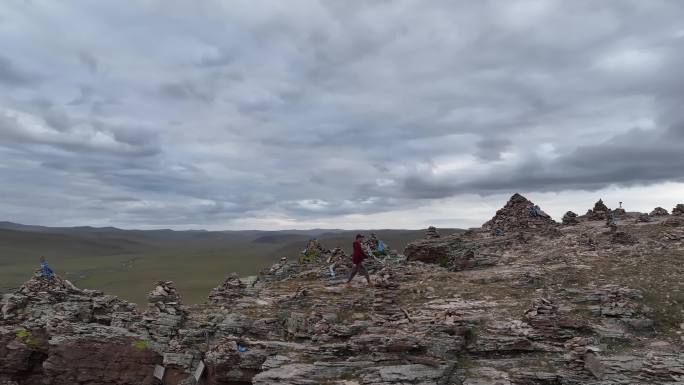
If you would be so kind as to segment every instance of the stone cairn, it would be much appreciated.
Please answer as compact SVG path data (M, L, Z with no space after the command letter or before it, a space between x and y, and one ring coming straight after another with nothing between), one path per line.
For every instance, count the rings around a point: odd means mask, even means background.
M237 274L233 273L228 275L220 285L212 289L208 297L209 303L216 304L228 304L245 295L246 286Z
M556 336L558 329L557 323L558 315L558 306L554 303L551 300L539 297L534 300L531 308L524 313L525 320L532 326L544 335Z
M672 210L672 215L676 215L679 216L684 215L684 204L677 204Z
M657 207L649 214L651 217L655 217L668 216L669 214L669 212L665 209L661 207Z
M565 225L574 225L579 224L579 222L577 218L578 216L577 214L571 211L567 211L569 212L566 212L562 219L562 224Z
M406 319L407 315L404 313L399 305L399 295L398 290L382 290L375 293L372 304L373 315L390 322L395 322ZM385 267L376 274L377 278L376 282L376 286L387 289L398 289L399 285L396 273L388 267Z
M500 232L508 232L512 230L526 230L533 229L548 230L556 227L557 223L547 214L539 209L536 213L535 208L539 208L517 192L509 200L504 207L498 210L493 218L483 225L483 229L489 230L496 235Z
M376 273L376 281L375 285L378 287L388 289L399 289L399 284L397 281L396 273L389 267L385 267Z
M155 287L147 296L149 306L143 317L143 326L150 342L157 346L167 346L176 334L180 328L185 318L185 312L182 306L181 298L173 282L171 281L158 281Z
M585 359L588 354L597 354L600 350L594 346L594 342L592 338L584 337L575 337L568 340L563 344L567 352L565 356L568 366L573 369L580 369L585 367Z
M426 231L424 238L425 239L436 239L441 237L441 236L435 226L429 226Z
M68 294L82 293L82 290L77 288L69 281L60 277L59 275L55 274L50 278L43 277L40 269L34 273L32 278L24 283L20 288L18 292L20 294L26 295L35 294L48 294L52 296L64 296Z
M586 217L591 220L604 220L609 218L610 210L603 202L601 198L595 204L593 209L587 210Z

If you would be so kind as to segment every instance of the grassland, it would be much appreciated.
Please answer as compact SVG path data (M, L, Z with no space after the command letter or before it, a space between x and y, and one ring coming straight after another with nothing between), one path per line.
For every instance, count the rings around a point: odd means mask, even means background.
M157 280L175 280L186 303L200 303L227 273L235 272L242 276L254 275L283 256L295 258L310 236L316 236L326 248L341 247L349 252L354 231L283 231L279 232L243 231L220 232L159 230L149 231L85 228L47 228L0 223L0 291L7 291L19 286L37 269L39 256L45 255L56 272L80 287L101 290L140 304L146 304L145 295ZM407 243L422 236L423 230L378 230L377 235L392 247L401 251Z

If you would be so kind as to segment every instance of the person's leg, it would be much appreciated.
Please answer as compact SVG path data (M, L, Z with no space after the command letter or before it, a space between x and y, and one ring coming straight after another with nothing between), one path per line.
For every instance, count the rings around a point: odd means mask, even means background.
M359 265L361 264L354 264L350 273L350 275L348 279L347 283L350 283L351 281L354 277L358 271L359 269Z
M359 269L361 272L365 277L369 285L371 285L371 282L369 274L367 270L363 264L361 263L359 263Z

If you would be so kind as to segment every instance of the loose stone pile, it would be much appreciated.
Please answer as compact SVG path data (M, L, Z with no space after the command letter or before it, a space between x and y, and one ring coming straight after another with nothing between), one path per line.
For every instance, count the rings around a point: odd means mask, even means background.
M588 212L584 215L590 220L604 220L608 218L610 213L610 209L603 203L602 199L599 199L595 204L593 209L588 210Z
M571 211L567 211L564 215L562 219L562 224L565 225L575 225L579 223L578 218L577 220L578 215Z
M521 195L516 193L509 200L503 208L497 211L494 217L483 225L483 229L490 231L494 233L535 229L534 230L555 228L557 224L551 217Z
M585 367L586 363L586 359L588 355L596 355L600 350L594 345L594 341L592 338L582 337L575 337L568 340L563 344L567 352L565 356L568 367L575 369L581 369Z
M439 238L441 237L437 229L433 226L429 226L426 231L424 238L427 239L434 239Z
M177 334L185 318L186 314L185 310L182 306L181 299L173 281L158 281L154 289L148 293L148 308L143 315L142 326L143 334L156 351L163 351L165 346L169 345L171 341Z
M245 295L246 286L237 274L233 273L225 278L221 285L218 286L211 291L208 298L209 303L230 305L234 300ZM277 267L274 271L273 267L274 272L278 270Z

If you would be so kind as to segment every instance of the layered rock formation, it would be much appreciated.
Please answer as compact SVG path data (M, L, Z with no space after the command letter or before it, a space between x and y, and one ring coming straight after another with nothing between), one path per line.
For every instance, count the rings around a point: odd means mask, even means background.
M672 215L684 215L684 204L677 204L672 210Z
M173 282L160 281L150 290L148 309L142 314L130 303L96 291L79 289L57 276L51 280L36 275L14 292L3 296L0 326L0 384L24 385L151 384L156 370L166 384L211 384L215 385L262 384L396 385L401 384L515 385L544 384L582 385L681 384L684 380L684 299L681 260L684 255L684 225L662 226L670 217L653 217L651 223L638 222L638 216L625 216L614 234L592 221L583 221L558 229L554 221L521 209L530 202L517 195L484 228L466 233L419 240L407 247L407 260L396 258L366 261L376 287L366 288L364 279L353 280L351 289L329 276L327 261L289 264L286 259L263 271L254 286L246 285L235 275L230 275L210 293L207 303L186 307ZM503 234L494 234L492 224L505 228Z

